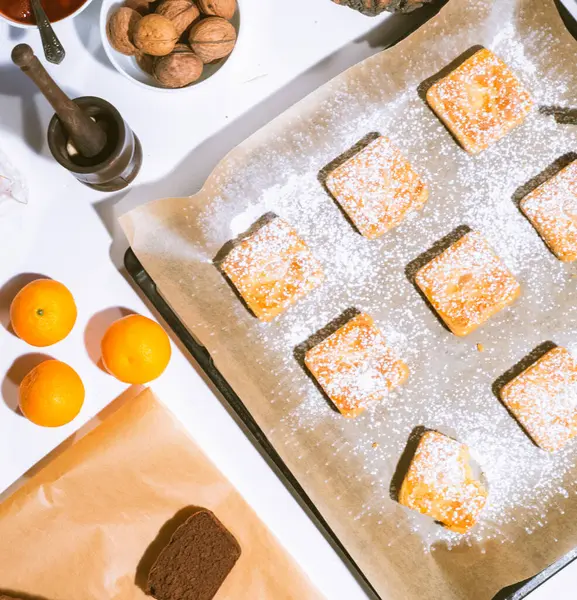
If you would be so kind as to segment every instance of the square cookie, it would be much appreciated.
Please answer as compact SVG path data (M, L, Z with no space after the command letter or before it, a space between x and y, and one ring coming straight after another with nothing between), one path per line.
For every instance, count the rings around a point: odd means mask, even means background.
M379 137L329 174L326 180L326 186L362 235L370 239L378 238L388 230L399 225L409 210L420 210L428 198L428 189L409 163L387 137Z
M396 357L387 345L381 332L375 325L372 318L366 314L359 314L323 341L309 350L304 358L306 366L341 413L347 417L355 417L364 410L369 402L382 399L388 391L400 385L406 381L409 371L407 365Z
M467 152L474 154L478 153L503 137L513 128L521 123L532 108L532 100L519 81L505 63L488 49L481 49L465 61L448 75L431 86L426 95L429 105Z
M504 386L500 393L501 399L538 446L547 451L552 452L560 449L573 437L577 434L577 365L569 352L565 348L557 347L549 351L536 362Z
M460 533L465 533L474 526L486 502L487 492L482 483L474 477L469 461L469 452L466 445L436 431L426 431L420 440L416 451L403 482L399 494L399 502L406 507L431 517L453 531Z
M522 200L520 205L521 209L551 250L561 261L570 262L577 259L577 161L574 161L549 180L545 182L530 193Z
M221 264L221 268L237 289L253 313L262 321L269 321L320 284L324 278L322 267L315 258L306 244L289 224L277 217L264 225L232 249Z
M492 316L514 301L520 295L520 285L498 256L493 251L481 234L471 231L465 235L418 271L415 277L415 282L439 315L454 334L458 336L465 336L473 331Z

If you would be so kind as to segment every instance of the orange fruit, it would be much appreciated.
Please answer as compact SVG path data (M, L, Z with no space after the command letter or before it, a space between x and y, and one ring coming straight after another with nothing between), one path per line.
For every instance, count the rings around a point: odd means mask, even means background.
M129 315L114 322L105 333L101 343L102 361L107 371L122 382L133 384L143 384L157 378L165 369L170 359L171 353L171 346L168 336L161 326L150 319L140 315Z
M10 315L12 327L17 336L29 344L38 347L48 346L60 341L68 335L74 326L77 315L77 309L72 294L64 285L56 281L48 279L38 279L28 284L21 289L12 301L10 308Z
M51 359L41 363L30 371L21 382L19 392L19 401L20 409L24 416L37 425L48 427L58 427L66 424L73 420L81 410L85 396L85 391L83 383L76 371L66 364L60 361Z

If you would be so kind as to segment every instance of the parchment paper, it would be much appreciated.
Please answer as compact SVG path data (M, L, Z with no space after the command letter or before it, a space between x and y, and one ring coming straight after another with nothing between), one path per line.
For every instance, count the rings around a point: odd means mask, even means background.
M216 595L216 600L263 599L301 600L305 598L321 599L306 577L242 498L181 428L176 420L155 398L148 389L111 414L95 429L38 470L28 482L0 506L0 593L29 594L32 600L133 600L148 598L138 585L146 585L146 578L153 561L176 527L186 519L193 506L210 508L236 537L242 547L242 555Z
M131 246L176 313L205 346L316 505L383 598L400 599L488 599L505 586L533 575L577 545L576 443L552 456L534 447L494 394L503 375L541 344L551 341L575 350L577 324L575 267L556 261L517 207L519 198L537 184L550 165L577 148L577 127L563 123L563 109L574 107L577 84L576 43L566 31L551 0L451 0L438 16L402 43L355 66L301 102L238 147L221 162L200 193L190 198L161 200L134 210L121 219ZM442 327L409 281L419 257L447 234L465 224L482 232L522 284L522 298L465 339L456 338ZM480 43L503 57L532 94L536 107L525 123L482 154L470 157L457 144L422 99L422 84L460 55ZM371 313L394 349L409 364L411 375L406 386L356 419L347 420L332 410L302 367L302 353L310 337L352 307ZM250 227L261 215L273 211L293 225L325 267L326 282L270 325L259 323L249 314L212 263L224 244ZM378 240L368 241L355 232L319 182L319 171L366 135L376 131L390 137L428 183L431 195L424 209ZM412 430L420 426L441 430L468 444L488 483L490 500L477 527L467 536L456 535L395 503L391 483Z

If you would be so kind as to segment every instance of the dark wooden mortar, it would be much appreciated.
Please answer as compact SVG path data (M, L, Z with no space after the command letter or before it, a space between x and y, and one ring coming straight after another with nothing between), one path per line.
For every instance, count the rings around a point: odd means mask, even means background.
M115 107L103 99L95 97L82 97L72 100L63 92L46 71L29 46L21 43L13 49L12 56L13 62L31 79L54 108L56 114L52 117L48 129L48 144L54 158L80 181L93 188L102 191L117 191L129 185L139 172L142 161L142 151L139 140L129 127Z

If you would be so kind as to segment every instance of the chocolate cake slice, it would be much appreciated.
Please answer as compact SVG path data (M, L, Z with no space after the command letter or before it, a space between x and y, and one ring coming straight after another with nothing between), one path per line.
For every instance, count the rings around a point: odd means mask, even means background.
M202 509L191 516L176 530L167 546L161 552L149 573L147 593L159 600L211 600L215 595L241 555L241 548L233 536L210 510Z

